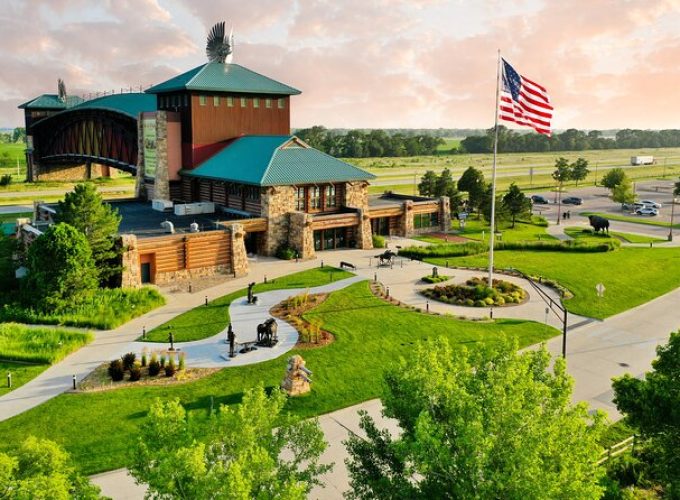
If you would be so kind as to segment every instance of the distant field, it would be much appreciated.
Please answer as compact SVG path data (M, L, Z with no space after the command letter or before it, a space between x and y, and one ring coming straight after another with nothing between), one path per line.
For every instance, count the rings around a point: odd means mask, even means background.
M16 182L25 178L26 174L25 148L25 144L21 143L0 143L0 176L10 174L14 177L13 181ZM17 159L19 163L19 174L17 178Z
M444 144L438 146L437 151L440 152L450 152L454 148L458 148L462 139L460 138L443 138Z

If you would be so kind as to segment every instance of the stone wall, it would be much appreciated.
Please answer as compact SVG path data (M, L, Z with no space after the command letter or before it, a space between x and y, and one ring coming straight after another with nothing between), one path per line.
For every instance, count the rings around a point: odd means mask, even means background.
M137 247L137 236L130 234L121 235L121 244L123 248L122 259L122 266L121 287L125 288L128 287L135 288L141 286L141 274L139 254Z
M357 243L357 247L361 249L373 249L373 244L372 231L370 218L366 209L359 209L358 211L360 223L357 227L357 233L356 237Z
M314 246L312 223L313 216L303 212L296 211L290 213L290 245L299 252L299 257L303 259L312 259L316 257Z
M156 167L153 198L168 200L170 196L168 164L168 134L167 121L168 115L167 111L157 111L156 114Z
M404 237L407 237L414 233L413 214L413 200L405 200L404 203L403 214L401 223L402 229L402 233Z
M448 196L440 197L439 215L440 225L440 229L445 232L451 230L451 211L450 200Z
M289 213L295 212L295 188L292 186L276 186L265 189L261 196L261 216L268 219L268 226L265 239L264 248L265 255L274 255L278 247L283 244L289 244L290 218Z
M348 207L366 210L368 207L368 183L364 181L359 182L349 182L345 184L345 196L344 205Z
M249 266L245 244L245 232L243 225L235 223L228 226L231 238L232 257L232 271L235 277L246 276L249 272Z
M164 286L173 285L181 283L186 283L221 274L226 275L231 275L232 271L230 265L221 265L217 266L209 266L191 269L183 269L169 272L157 273L155 279L155 284L158 286Z
M108 172L108 168L99 164L94 163L90 163L89 168L87 164L49 166L51 167L41 166L37 164L34 165L35 172L34 178L39 181L79 181L98 178L103 176Z
M144 149L143 126L143 113L139 113L137 121L137 133L138 143L137 170L135 180L135 198L146 198L146 194L144 182L144 174L145 170L144 165Z

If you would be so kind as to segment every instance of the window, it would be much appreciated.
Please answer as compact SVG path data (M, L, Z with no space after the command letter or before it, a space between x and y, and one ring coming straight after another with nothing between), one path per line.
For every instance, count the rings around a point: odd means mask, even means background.
M260 198L260 190L258 187L254 186L248 186L250 187L245 187L246 192L245 194L247 199L254 200L259 200Z
M240 196L240 186L241 185L232 183L232 184L229 185L229 195L236 196Z
M279 98L277 101L278 105L278 109L284 109L285 107L285 98Z
M313 209L321 209L320 188L317 186L315 186L310 188L310 208Z
M253 107L255 108L259 108L260 100L260 99L256 97L254 98L253 99Z
M265 101L266 108L272 108L272 100L271 98L267 98Z
M325 206L328 208L333 208L337 206L336 190L334 185L330 185L325 187Z
M438 226L439 222L439 218L438 213L434 213L420 214L414 214L414 229L426 228Z
M228 96L227 99L227 106L229 107L233 107L234 103L234 100L232 96Z
M199 98L199 102L200 106L205 106L207 103L207 97L204 95L200 95Z
M304 211L305 209L305 188L303 187L298 187L296 191L296 209L299 211Z
M213 105L214 107L218 107L220 104L220 97L218 96L213 96Z
M240 101L241 108L245 108L247 105L247 99L244 97L242 97L241 96Z

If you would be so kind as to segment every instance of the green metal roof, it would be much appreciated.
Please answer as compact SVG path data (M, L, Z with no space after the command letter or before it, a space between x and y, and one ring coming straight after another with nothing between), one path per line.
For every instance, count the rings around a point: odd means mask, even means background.
M182 173L189 176L264 186L306 184L329 182L343 182L374 179L374 175L313 148L293 142L294 136L244 136L233 141L220 151L194 169Z
M66 109L77 105L84 101L78 96L67 96L65 101L60 100L57 94L43 94L18 106L19 109Z
M207 63L145 90L149 93L162 93L183 90L263 94L294 95L301 94L299 90L269 78L237 64Z
M137 119L140 112L151 112L157 110L157 100L156 96L143 93L123 93L109 95L85 101L78 105L71 108L71 110L90 109L103 109L122 113Z

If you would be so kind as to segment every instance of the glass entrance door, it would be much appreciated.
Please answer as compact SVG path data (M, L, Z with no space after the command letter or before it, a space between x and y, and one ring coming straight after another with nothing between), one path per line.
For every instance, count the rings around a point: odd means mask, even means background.
M331 229L319 230L314 231L314 245L315 251L328 250L339 248L345 248L347 245L347 228L335 228Z

